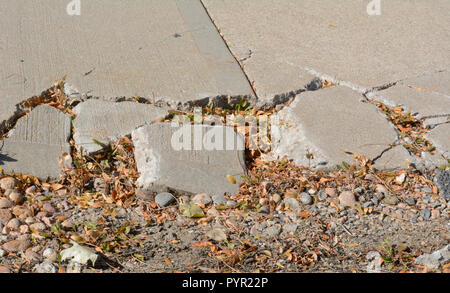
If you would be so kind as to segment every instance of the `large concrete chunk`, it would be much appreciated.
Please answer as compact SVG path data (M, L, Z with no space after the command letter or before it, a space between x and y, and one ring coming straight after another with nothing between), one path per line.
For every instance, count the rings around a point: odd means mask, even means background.
M78 116L74 121L74 138L75 144L78 150L82 149L88 153L92 153L101 150L102 146L94 141L105 144L116 141L117 139L130 134L136 128L152 121L158 118L164 117L169 114L167 111L149 104L141 104L133 102L122 102L118 103L91 99L76 106L72 111Z
M307 92L300 94L292 104L271 117L272 129L272 140L273 148L272 153L279 157L286 156L300 165L331 169L344 162L353 163L352 155L346 154L345 151L361 154L372 159L376 158L396 140L396 134L393 128L382 115L377 112L377 108L368 103L360 102L362 96L345 87L332 87L314 92ZM400 168L405 166L405 159L411 160L406 152L400 152L401 156L396 156L389 161L388 168ZM309 153L313 154L313 158L307 158Z
M295 89L309 81L310 77L305 69L312 69L316 72L326 74L361 87L370 88L427 72L450 68L449 34L450 20L447 13L450 9L450 0L382 1L380 15L368 15L367 6L371 1L352 0L340 1L329 0L315 1L283 0L228 0L202 0L215 23L221 31L231 50L240 59L244 59L244 68L251 81L255 81L255 87L259 97L270 97L274 94Z
M68 142L70 136L71 128L70 116L50 106L42 105L32 110L29 114L19 119L13 130L10 131L9 137L0 143L0 165L5 172L13 172L17 173L30 174L40 178L57 178L61 170L59 163L59 158L62 158L64 153L70 154L70 146Z
M435 128L431 130L429 134L427 134L427 139L429 139L437 149L444 157L449 158L450 158L450 124L442 124L444 125L440 125Z
M220 126L194 125L175 126L167 123L158 123L141 127L132 132L132 137L135 148L135 158L140 177L137 184L144 188L156 190L163 186L167 186L176 190L194 193L206 193L213 195L234 194L238 192L242 180L241 176L245 175L244 150L244 141L242 137L234 132L233 128ZM231 176L237 181L233 185Z
M450 73L446 72L442 72L440 73L432 74L405 80L387 89L372 94L371 98L381 101L391 106L402 105L405 110L415 114L419 118L446 114L450 115L450 89L448 83L450 79ZM425 124L431 124L440 123L446 120L446 117L439 117L425 120Z
M148 98L164 99L178 103L221 95L252 95L252 90L245 76L215 28L199 0L157 0L111 1L107 0L81 1L80 15L67 15L66 7L72 1L50 0L33 1L23 0L0 1L0 78L0 124L14 113L16 104L49 88L57 80L67 75L66 81L74 86L80 93L98 97L129 97L137 95Z

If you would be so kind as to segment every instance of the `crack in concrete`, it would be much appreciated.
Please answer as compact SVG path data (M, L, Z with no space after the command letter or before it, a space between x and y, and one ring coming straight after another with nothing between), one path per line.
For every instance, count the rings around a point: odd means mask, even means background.
M206 6L203 2L204 1L200 0L200 3L203 7L211 22L214 26L222 39L228 50L233 57L239 65L251 88L257 100L258 96L252 82L249 77L245 70L243 65L237 57L231 50L229 45L221 31L219 27L214 20L210 14ZM251 56L247 57L250 58Z

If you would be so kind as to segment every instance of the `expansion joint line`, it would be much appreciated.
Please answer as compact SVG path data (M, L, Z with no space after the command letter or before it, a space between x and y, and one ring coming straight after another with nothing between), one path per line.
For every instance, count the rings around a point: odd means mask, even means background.
M245 71L243 66L239 59L235 55L230 48L230 47L224 36L210 14L202 0L199 0L210 20L216 29L218 33L221 37L228 50L233 57L236 61L247 80L257 100L258 100L258 96L252 82ZM251 53L250 55L247 59L251 57Z

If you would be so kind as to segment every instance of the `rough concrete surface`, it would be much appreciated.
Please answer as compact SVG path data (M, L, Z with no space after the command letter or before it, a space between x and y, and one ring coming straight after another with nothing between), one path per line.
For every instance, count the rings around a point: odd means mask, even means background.
M173 189L193 193L206 193L210 195L214 195L227 193L233 195L238 192L242 180L241 176L245 175L244 150L244 141L241 135L235 133L232 128L220 126L194 125L175 126L168 123L158 123L141 127L132 132L132 138L135 148L135 158L140 177L137 183L145 189L152 189L156 190L162 186L167 186ZM214 149L208 150L205 141L217 142L221 150ZM232 184L226 176L230 175L236 180L236 184ZM234 146L224 151L226 144L234 142ZM184 149L179 148L177 142L186 142ZM215 139L207 134L216 134Z
M449 158L450 156L450 124L446 124L440 125L435 128L431 130L427 137L433 144L441 153L443 156Z
M332 87L313 92L305 92L298 96L292 104L271 117L272 121L272 133L273 153L280 157L287 156L300 165L308 165L330 169L345 161L349 163L353 162L352 155L346 154L343 150L361 154L373 159L377 157L393 143L397 138L394 130L384 117L376 111L376 107L368 103L360 102L362 96L346 87ZM402 156L395 156L389 160L388 166L393 168L403 167L405 159L409 157L406 153L402 152ZM308 152L315 156L310 162L307 157Z
M14 112L16 104L49 88L53 82L67 75L66 81L74 86L80 93L100 97L130 97L136 95L148 98L166 99L175 103L222 95L252 95L252 90L246 78L210 20L199 0L188 0L86 1L81 1L81 15L69 16L66 12L66 6L70 1L49 0L35 1L0 1L0 30L2 34L0 38L0 104L0 123L10 117Z
M405 80L389 88L372 94L370 97L381 101L391 106L396 106L400 105L404 107L404 110L415 114L419 118L437 115L448 114L450 117L450 89L448 86L448 82L450 79L450 74L447 72L442 72L440 73L432 74ZM439 118L427 119L426 124L439 123L446 120L446 117L441 117Z
M448 52L450 20L448 16L450 2L446 0L390 1L381 1L381 15L367 15L367 5L370 1L357 0L337 1L332 0L316 1L282 0L249 0L245 1L233 0L202 0L233 53L240 59L248 57L251 50L251 57L244 61L245 70L250 80L254 81L258 96L270 98L276 93L286 92L299 87L310 80L308 71L325 74L345 82L364 88L370 88L425 73L450 68Z
M0 165L5 173L10 172L29 174L33 175L39 178L57 178L61 172L61 168L58 162L59 158L63 158L64 153L70 154L70 146L68 142L70 135L71 122L69 116L50 106L43 105L35 108L27 115L19 119L13 130L9 132L9 137L0 143ZM63 160L66 163L70 163Z
M82 149L89 154L100 150L103 147L93 141L95 140L103 144L115 141L119 138L130 134L137 127L156 119L164 117L169 114L167 111L149 104L141 104L134 102L122 102L118 103L99 100L91 99L76 106L73 111L77 116L73 123L74 129L73 139L78 150Z

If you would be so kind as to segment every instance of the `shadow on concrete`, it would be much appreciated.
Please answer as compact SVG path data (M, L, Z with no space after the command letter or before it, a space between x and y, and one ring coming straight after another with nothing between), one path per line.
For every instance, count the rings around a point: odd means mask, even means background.
M0 145L0 166L5 164L3 163L6 162L17 162L17 160L13 158L8 156L7 154L3 154L2 152L3 146L4 143Z

